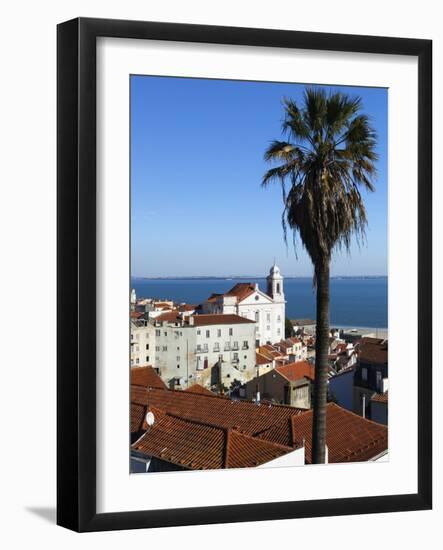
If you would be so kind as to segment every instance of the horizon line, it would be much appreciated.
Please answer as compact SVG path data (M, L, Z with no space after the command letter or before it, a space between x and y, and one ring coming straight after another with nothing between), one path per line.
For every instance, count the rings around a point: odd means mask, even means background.
M148 279L152 280L159 279L249 279L266 279L267 275L171 275L173 276L165 275L154 276L138 275L131 275L131 278L138 279ZM329 276L331 279L338 278L387 278L389 274L378 274L342 275L338 274ZM283 279L312 278L313 275L284 275Z

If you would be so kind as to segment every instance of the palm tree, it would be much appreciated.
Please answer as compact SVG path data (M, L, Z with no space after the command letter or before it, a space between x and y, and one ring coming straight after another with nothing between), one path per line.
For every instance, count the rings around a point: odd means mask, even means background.
M263 187L275 181L281 184L283 200L282 224L286 243L288 225L292 232L294 241L298 234L313 264L316 293L316 335L312 446L312 463L325 463L327 381L329 336L329 282L331 256L336 249L345 249L349 254L351 241L354 235L359 243L364 238L367 221L365 206L359 189L374 190L376 135L366 115L361 112L361 99L341 93L328 93L320 88L309 88L304 91L303 101L300 107L291 99L284 99L284 118L281 131L288 141L273 141L265 152L265 160L277 164L266 172L262 182Z

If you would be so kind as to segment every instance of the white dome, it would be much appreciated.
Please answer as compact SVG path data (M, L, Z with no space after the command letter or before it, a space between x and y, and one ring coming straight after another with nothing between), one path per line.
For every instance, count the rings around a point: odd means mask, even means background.
M271 267L270 272L270 276L278 275L282 275L281 274L279 267L275 264Z

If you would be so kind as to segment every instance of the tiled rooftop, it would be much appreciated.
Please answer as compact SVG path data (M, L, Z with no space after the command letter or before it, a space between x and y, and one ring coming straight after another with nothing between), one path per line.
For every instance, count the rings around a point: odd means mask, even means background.
M327 406L327 433L326 442L328 449L330 463L367 461L385 451L388 446L388 431L386 426L374 422L363 418L330 402ZM312 437L312 410L301 415L291 417L280 424L262 432L258 437L287 446L297 444L305 440L305 459L307 463L311 463Z
M247 319L238 315L232 314L199 314L192 317L194 325L195 326L221 325L223 324L227 325L251 323L255 325L255 321Z
M264 365L272 363L272 359L260 353L256 353L256 365Z
M201 385L197 383L195 383L189 387L185 390L183 391L197 394L213 396L215 395L213 392Z
M359 357L360 361L368 362L369 363L386 364L388 360L388 341L386 340L374 338L365 337L361 339L359 346Z
M268 344L267 344L260 346L258 349L258 353L272 360L282 356L282 353L278 350L272 346Z
M249 436L232 429L214 425L205 422L186 419L170 414L163 414L156 411L154 425L139 439L132 445L132 449L147 455L190 469L210 469L255 467L277 458L292 451L292 448L284 446Z
M153 387L163 389L168 388L161 378L151 366L146 366L142 367L131 367L131 384L133 385L145 387Z
M299 380L303 378L308 378L313 381L315 377L315 369L313 365L306 361L298 361L281 366L276 368L277 373L278 372L290 381L295 381Z
M135 433L142 430L147 410L147 406L134 403L131 403L131 407L130 411L131 415L131 433Z
M144 315L144 313L139 311L131 311L130 314L131 319L139 319L143 317Z
M152 319L156 322L174 322L174 323L182 320L182 318L179 314L179 311L174 309L175 310L168 311L164 313L162 313L158 316Z
M230 290L225 293L225 296L233 296L237 297L237 301L240 302L242 301L250 295L254 293L256 289L254 283L238 283L233 286Z
M248 282L245 283L238 283L234 285L231 289L224 293L214 293L209 296L207 302L211 303L215 302L220 298L225 296L228 297L235 297L238 304L256 291L256 284Z
M249 401L236 401L215 395L206 395L184 391L175 390L147 389L140 386L131 386L131 402L135 404L152 406L179 417L208 423L226 428L235 428L239 431L248 434L253 435L279 423L292 416L301 414L304 410L289 406L264 404L258 405Z

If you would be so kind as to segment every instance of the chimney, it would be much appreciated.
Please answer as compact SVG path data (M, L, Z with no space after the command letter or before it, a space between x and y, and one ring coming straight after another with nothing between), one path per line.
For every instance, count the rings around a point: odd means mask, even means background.
M189 324L190 326L194 326L194 319L193 315L190 315L189 318Z

